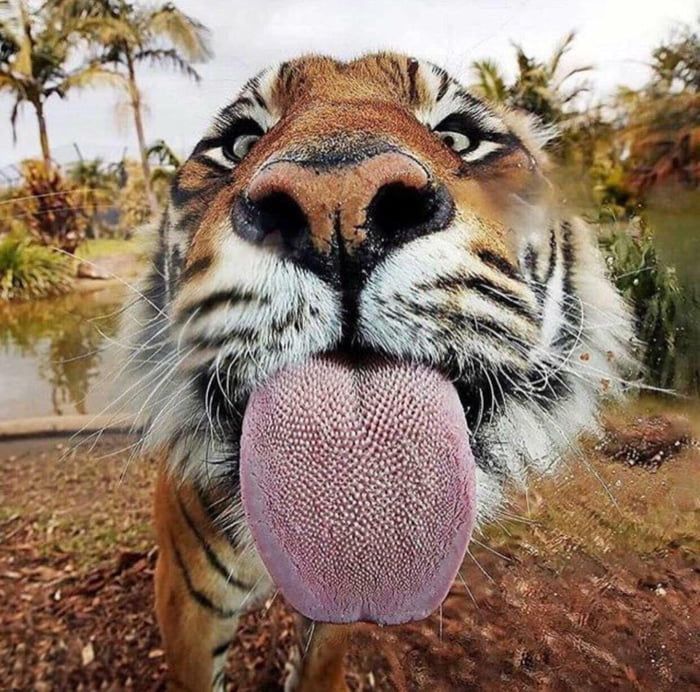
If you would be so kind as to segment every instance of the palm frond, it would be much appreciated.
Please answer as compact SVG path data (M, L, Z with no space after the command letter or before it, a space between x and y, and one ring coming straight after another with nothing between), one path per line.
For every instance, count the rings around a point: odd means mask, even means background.
M508 91L505 81L505 79L494 60L485 59L472 63L472 69L475 73L478 81L474 86L478 92L486 98L497 103L502 103L506 101L508 95Z
M194 61L203 61L212 56L209 40L209 31L203 24L179 10L172 3L167 3L151 12L147 19L147 31L157 37L165 38L189 60Z
M66 76L66 78L55 87L55 91L63 97L71 89L97 88L104 86L114 87L123 89L128 88L128 83L125 77L117 71L107 69L99 64L93 63L84 67L77 69Z
M201 79L200 75L176 49L147 49L136 53L133 57L135 62L149 62L152 66L161 67L169 67L178 71L197 82Z
M570 49L574 40L576 35L576 31L571 31L565 36L555 49L550 59L548 67L548 71L551 76L555 75L564 56Z

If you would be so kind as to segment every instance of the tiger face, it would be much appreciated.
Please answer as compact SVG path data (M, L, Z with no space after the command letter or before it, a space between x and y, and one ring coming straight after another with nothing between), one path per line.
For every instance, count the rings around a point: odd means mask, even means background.
M398 55L378 53L345 63L322 57L303 58L262 72L219 115L177 174L160 228L153 272L144 291L137 335L146 443L167 446L171 473L195 483L221 529L261 558L273 581L302 613L321 620L399 622L424 616L439 604L457 570L474 525L497 517L507 486L556 467L581 430L593 427L600 397L618 392L629 361L630 321L585 225L564 215L547 178L546 135L529 117L489 106L435 65Z

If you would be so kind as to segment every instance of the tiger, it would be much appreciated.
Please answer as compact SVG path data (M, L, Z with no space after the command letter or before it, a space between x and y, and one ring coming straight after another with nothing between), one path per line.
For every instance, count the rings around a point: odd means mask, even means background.
M152 265L129 320L136 356L132 368L144 449L156 452L159 460L154 509L158 551L155 579L156 609L172 690L225 689L225 662L239 617L280 592L305 621L318 623L316 647L291 678L304 689L344 689L342 669L331 659L343 653L349 628L358 621L390 625L423 618L439 608L457 574L474 530L498 518L511 489L563 466L581 432L597 429L603 400L624 394L634 363L631 311L615 288L590 226L568 213L553 181L548 145L554 133L532 115L487 102L434 63L384 51L347 61L312 55L269 67L251 79L219 113L175 175L155 234Z

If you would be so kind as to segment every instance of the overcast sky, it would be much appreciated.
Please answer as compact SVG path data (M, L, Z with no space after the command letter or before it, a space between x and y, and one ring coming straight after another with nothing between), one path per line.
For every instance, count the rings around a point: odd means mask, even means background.
M390 48L434 61L468 82L471 60L492 56L506 69L513 69L512 40L523 45L526 51L545 58L564 34L574 28L579 34L565 65L593 64L596 68L592 76L597 95L609 93L619 84L639 86L649 73L645 63L651 51L674 27L694 20L700 13L700 0L226 0L176 0L179 7L210 26L215 55L212 61L199 67L203 78L199 86L173 74L144 68L139 76L148 106L146 125L148 141L162 137L177 150L186 154L196 141L216 110L233 96L243 82L267 64L308 52L326 53L345 58L370 50ZM75 93L66 100L52 99L46 112L53 155L60 161L74 160L73 141L78 143L85 156L119 159L125 147L133 154L134 134L117 92L104 89ZM0 167L40 153L34 113L26 108L19 121L17 144L13 144L9 125L10 99L0 96Z

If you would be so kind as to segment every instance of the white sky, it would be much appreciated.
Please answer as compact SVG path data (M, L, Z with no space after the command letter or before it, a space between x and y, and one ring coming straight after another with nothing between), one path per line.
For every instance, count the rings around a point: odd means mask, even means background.
M389 48L432 60L468 82L471 60L493 56L505 69L513 69L514 55L510 41L521 43L528 52L540 57L549 56L559 39L572 28L579 32L565 66L592 64L597 68L591 76L597 96L609 93L619 84L639 86L647 76L646 62L653 48L678 24L693 22L700 14L700 0L213 0L176 0L179 7L211 27L215 58L200 68L203 81L199 86L171 73L142 68L140 81L149 107L146 123L148 141L162 137L181 153L187 153L202 133L215 111L231 99L243 82L269 63L309 52L326 53L346 58L366 51ZM84 155L118 159L126 147L133 154L134 135L116 92L103 89L74 93L63 101L56 97L49 102L47 116L52 151L59 162L76 159L72 143L77 141ZM28 108L20 115L17 144L13 144L9 125L10 99L0 96L0 167L40 153L34 113Z

